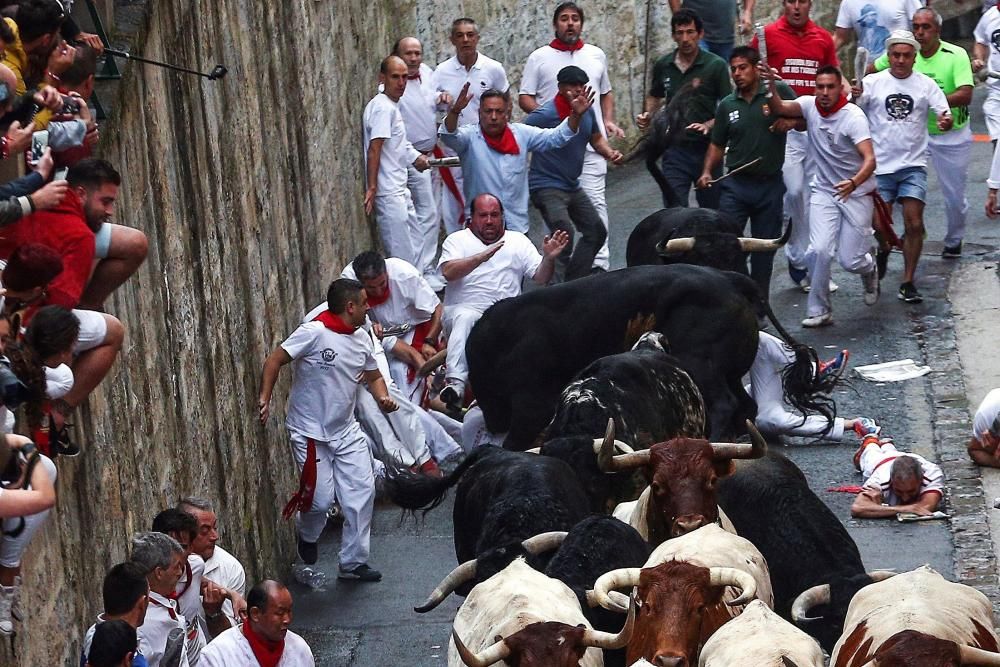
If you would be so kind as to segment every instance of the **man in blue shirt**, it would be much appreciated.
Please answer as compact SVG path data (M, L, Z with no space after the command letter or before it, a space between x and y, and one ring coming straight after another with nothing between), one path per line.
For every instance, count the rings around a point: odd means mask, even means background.
M576 135L560 150L538 153L532 159L528 180L531 201L541 213L551 233L561 229L567 233L570 241L557 259L557 280L571 280L588 274L596 254L605 240L607 233L597 212L590 199L579 183L589 143L600 156L615 163L620 163L624 157L619 151L612 149L598 127L594 110L589 108L581 118ZM584 69L571 65L563 68L557 73L558 93L552 100L538 107L523 120L526 125L545 128L555 128L572 113L571 101L586 96L589 78ZM574 249L574 227L581 236Z

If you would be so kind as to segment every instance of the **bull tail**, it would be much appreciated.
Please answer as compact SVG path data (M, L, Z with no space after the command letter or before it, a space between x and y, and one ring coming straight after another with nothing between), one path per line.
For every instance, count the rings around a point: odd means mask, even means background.
M469 456L450 474L440 478L435 478L406 469L387 465L384 490L391 501L399 507L412 512L422 510L425 514L442 503L447 496L447 492L480 457L474 454Z

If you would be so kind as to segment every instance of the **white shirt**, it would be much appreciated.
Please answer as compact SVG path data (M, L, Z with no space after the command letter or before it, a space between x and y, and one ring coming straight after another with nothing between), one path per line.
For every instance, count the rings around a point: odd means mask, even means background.
M408 79L405 90L398 103L398 107L404 123L407 138L417 150L426 153L432 150L437 140L436 103L438 95L433 78L433 71L428 65L421 63L419 70L419 79Z
M406 189L408 165L412 164L420 155L407 138L404 124L398 105L383 93L378 93L366 106L363 117L364 147L367 165L367 152L372 139L384 139L380 157L376 195L401 195Z
M939 496L943 494L943 474L941 468L937 465L916 454L908 453L896 453L888 456L879 464L875 468L872 474L864 483L864 487L875 489L881 492L884 503L890 506L902 505L901 499L892 491L890 483L890 474L893 460L898 457L903 456L915 458L919 461L923 470L923 476L919 492L919 498L930 492L936 492Z
M870 62L885 52L885 41L894 30L911 30L911 20L914 12L924 4L919 0L843 0L840 6L835 27L853 29L857 37L857 45L868 49Z
M312 321L326 306L320 306L310 312L306 319L281 345L293 360L294 376L288 400L286 427L306 437L325 442L334 440L355 422L354 413L356 391L363 372L377 369L371 350L370 340L364 330L356 330L351 334L340 334L327 329L322 323Z
M487 261L462 278L448 282L445 294L445 307L459 305L483 312L499 300L520 295L522 279L533 276L543 258L528 238L523 233L506 230L501 238L505 245ZM438 267L451 260L463 259L484 251L488 246L481 241L468 228L449 234L444 243Z
M973 421L973 436L980 440L990 429L1000 414L1000 388L990 391L983 400L976 411Z
M988 71L1000 72L1000 12L994 4L988 11L984 12L974 30L974 37L976 42L987 47L989 55L987 62ZM1000 79L987 78L987 83L991 94L1000 94Z
M212 557L205 561L205 567L203 578L230 590L238 592L241 596L245 595L246 583L245 569L237 559L219 545L215 545ZM239 622L234 613L231 600L227 599L223 603L223 611L232 621ZM207 622L203 629L207 632Z
M205 562L200 556L192 554L188 556L187 565L191 573L190 584L188 582L187 572L182 576L175 589L178 595L177 600L177 608L186 621L187 654L190 662L196 665L201 651L207 643L207 634L205 630L205 621L201 598L201 583L205 568Z
M434 81L437 91L447 93L456 101L465 83L470 82L469 92L474 96L459 116L458 122L460 126L479 122L480 95L487 90L494 89L504 92L510 87L503 65L477 51L479 57L468 71L459 61L456 55L438 65L434 72Z
M822 190L832 191L837 183L854 176L862 166L863 160L856 147L860 143L871 138L868 121L864 112L857 105L848 104L833 114L825 117L820 114L815 101L815 96L801 96L795 100L799 105L808 127L807 137L810 151L818 167L813 171L814 183ZM851 196L868 195L876 186L875 178L869 178L852 192Z
M242 632L241 628L232 628L217 636L203 651L198 667L258 667L259 663L254 656L249 644ZM313 654L303 638L291 631L287 631L284 641L284 647L278 667L316 667Z
M186 620L177 610L176 601L167 599L153 591L149 592L149 602L143 623L137 630L139 649L146 658L150 667L190 667L185 645L185 634Z
M562 68L572 65L579 67L588 75L589 80L588 84L598 96L610 93L612 88L609 80L606 55L599 47L586 43L581 49L574 51L560 51L547 44L535 50L528 58L522 76L520 94L533 95L540 106L554 98L558 91L557 75ZM602 135L606 136L599 96L592 108L596 116L597 123ZM594 149L588 145L588 150Z
M892 174L909 167L926 167L928 138L927 126L929 109L940 115L950 112L946 97L933 79L915 70L906 79L899 79L893 76L889 69L864 77L862 97L856 101L868 116L876 157L876 175Z

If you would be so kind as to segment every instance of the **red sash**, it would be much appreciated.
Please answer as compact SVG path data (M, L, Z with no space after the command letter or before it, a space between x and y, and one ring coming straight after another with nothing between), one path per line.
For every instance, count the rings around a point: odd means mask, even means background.
M465 226L464 207L464 199L451 172L451 168L441 168L439 173L445 186L454 199L458 202L460 211L458 225L461 229ZM443 151L439 146L435 145L433 152L434 157L439 159L446 157Z
M873 222L873 228L880 236L882 241L886 242L889 247L902 248L902 242L893 229L891 210L889 206L880 196L876 188L870 194L874 199L874 204L875 214Z
M508 125L504 127L504 131L499 138L492 138L483 134L483 137L487 145L493 150L502 154L516 155L520 153L519 147L512 131Z
M309 511L312 506L317 477L317 458L315 442L312 438L308 438L306 456L300 476L300 483L298 491L292 496L282 511L282 517L286 520L292 517L296 511L305 512Z
M249 621L243 623L242 629L243 633L249 644L254 656L261 667L276 667L280 661L283 653L284 645L284 640L278 642L274 642L261 637L254 632Z
M566 119L572 112L572 108L570 103L564 95L557 93L554 99L555 107L560 119Z
M420 324L415 327L412 342L412 346L419 351L422 347L425 339L430 330L431 323L429 319L428 321ZM416 376L417 369L411 366L407 366L407 381L412 383Z
M554 49L559 51L568 52L576 51L582 49L584 45L584 41L580 38L572 44L567 44L556 38L554 38L549 45Z

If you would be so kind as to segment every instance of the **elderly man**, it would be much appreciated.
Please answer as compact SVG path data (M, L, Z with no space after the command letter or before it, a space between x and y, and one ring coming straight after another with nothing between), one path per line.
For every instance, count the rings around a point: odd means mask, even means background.
M931 111L938 115L934 125L941 131L950 130L953 122L947 99L934 80L913 69L919 44L908 30L897 30L886 41L889 66L887 70L866 76L855 91L855 101L865 112L869 119L877 164L876 173L879 194L889 205L898 200L902 205L905 230L903 249L905 268L897 298L908 303L919 303L923 299L913 282L923 243L924 229L923 215L927 186L926 156L928 141L927 128Z
M472 216L467 229L449 235L445 241L438 264L449 283L445 296L444 328L448 337L446 386L441 393L441 399L453 410L459 409L463 402L468 375L465 347L469 332L485 311L499 300L520 295L522 279L530 277L536 284L546 285L552 277L556 258L568 244L568 235L560 229L543 239L543 251L540 255L524 233L506 229L504 208L499 198L492 194L484 193L472 200Z
M1000 468L1000 457L997 452L997 448L1000 443L1000 389L993 389L986 396L978 407L973 420L973 434L967 448L970 458L979 465Z
M464 179L464 194L467 202L482 193L492 193L504 204L506 221L509 229L527 234L529 228L528 209L528 164L530 151L542 152L560 148L573 138L578 129L582 115L592 107L594 93L588 89L587 93L570 101L570 114L557 127L549 129L536 128L520 123L508 123L509 112L507 95L497 90L488 90L480 96L479 125L458 126L459 115L473 99L467 83L448 113L439 131L442 141L454 150L462 159Z
M277 581L266 580L253 587L247 596L248 616L242 628L232 628L221 635L206 648L199 663L201 667L233 667L239 665L267 665L277 667L314 667L315 663L311 650L303 638L288 629L292 621L292 597L287 588Z
M488 90L497 90L503 93L508 92L509 84L503 65L478 51L480 35L474 19L464 17L455 20L451 26L450 40L456 51L455 55L438 65L434 73L434 83L437 90L447 96L449 104L458 97L464 86L470 86L472 98L467 106L459 113L458 126L473 125L479 122L479 107L481 95ZM463 193L463 168L445 168L439 172L445 186L441 194L441 212L447 234L463 229L466 219L467 202ZM455 152L446 145L441 155L455 156Z
M888 49L885 41L893 31L904 30L909 27L911 17L924 3L920 0L842 0L836 20L836 28L834 38L837 50L851 42L853 37L857 37L858 46L866 48L871 58L878 58ZM858 77L862 73L855 73Z
M103 611L97 618L97 622L88 629L83 640L81 664L85 663L90 651L91 644L97 627L105 622L119 620L125 622L133 628L138 628L143 625L149 601L149 585L144 571L140 566L132 562L125 562L113 566L105 575L102 587ZM133 658L131 667L145 667L147 663L140 650Z
M402 116L398 105L407 85L407 64L397 56L387 56L380 65L379 83L383 85L383 91L375 96L365 108L363 120L367 183L364 200L365 212L371 214L374 210L382 241L388 254L401 258L413 264L418 264L418 248L423 244L424 230L419 228L410 192L407 187L408 171L411 167L420 173L428 168L427 159L408 140Z
M174 598L176 586L184 572L185 550L174 538L159 532L137 533L132 540L131 561L140 567L145 574L149 586L148 605L142 625L138 628L139 648L150 667L189 667L189 661L185 645L186 619L178 612L178 603Z
M624 137L624 132L615 122L614 94L609 79L606 54L598 46L583 42L584 12L574 1L559 3L553 14L554 40L531 53L524 67L518 101L522 110L529 114L557 97L558 85L557 75L565 67L574 66L583 70L600 99L593 109L596 119L596 129L604 137ZM584 156L583 165L579 177L579 186L592 203L607 234L609 230L605 189L607 167L605 157L588 144ZM605 271L609 269L609 251L606 239L597 252L593 265Z
M865 479L862 490L852 504L851 513L854 518L895 518L898 514L909 513L925 516L933 513L941 501L943 490L943 474L940 467L915 454L899 452L890 440L879 440L879 427L865 423L858 431L868 430L859 449L854 455L855 464L861 471Z
M969 120L969 105L972 100L974 83L972 70L968 55L964 48L940 40L941 16L933 9L925 7L914 12L912 20L913 34L920 46L913 69L933 79L947 98L953 123L951 130L945 131L938 128L936 115L931 114L928 119L928 146L930 158L935 170L944 200L947 226L941 258L950 259L960 258L969 204L965 194L969 163L973 141ZM889 57L883 54L874 64L874 70L879 71L889 68Z

